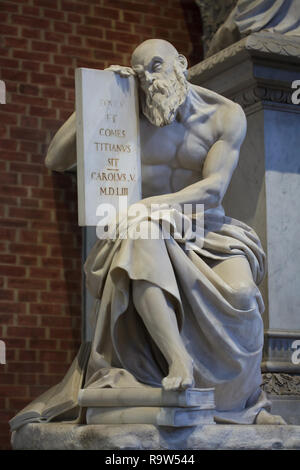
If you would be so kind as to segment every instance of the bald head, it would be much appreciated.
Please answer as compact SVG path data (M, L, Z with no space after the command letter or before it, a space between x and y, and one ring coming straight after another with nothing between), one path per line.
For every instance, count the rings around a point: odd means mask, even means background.
M184 56L180 55L172 44L164 40L158 39L151 39L145 41L134 50L131 61L132 67L138 77L141 90L141 99L143 112L150 122L158 126L168 125L175 119L178 108L186 99L188 86L185 75L187 68L187 62Z
M137 66L142 65L149 63L154 56L158 56L164 59L176 59L179 55L176 49L172 44L167 41L160 39L149 39L140 44L134 51L132 55L131 62L133 68Z

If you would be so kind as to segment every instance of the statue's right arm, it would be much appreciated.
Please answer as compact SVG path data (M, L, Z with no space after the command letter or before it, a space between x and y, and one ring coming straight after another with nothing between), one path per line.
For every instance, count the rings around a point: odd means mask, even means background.
M67 170L76 165L76 116L75 111L56 133L51 142L46 156L45 163L46 167L52 170L61 172Z

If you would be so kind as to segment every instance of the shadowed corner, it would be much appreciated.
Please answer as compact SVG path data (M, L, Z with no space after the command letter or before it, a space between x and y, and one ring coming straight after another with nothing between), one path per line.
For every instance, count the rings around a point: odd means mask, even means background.
M129 94L130 92L130 87L129 80L124 80L124 78L130 78L128 77L123 77L118 74L119 73L114 73L114 76L117 84L121 89L124 94Z

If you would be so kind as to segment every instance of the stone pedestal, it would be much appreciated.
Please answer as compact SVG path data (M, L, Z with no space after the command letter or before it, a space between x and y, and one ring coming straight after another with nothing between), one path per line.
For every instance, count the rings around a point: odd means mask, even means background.
M300 398L300 377L295 375L300 373L300 366L292 358L296 340L300 340L300 277L299 273L300 259L300 238L298 232L300 225L299 201L300 197L300 164L299 159L300 137L299 127L300 121L300 105L292 104L292 81L300 79L300 38L260 32L249 36L193 67L189 71L189 80L193 83L213 90L240 104L246 113L248 124L248 131L241 152L239 165L234 175L224 202L226 213L247 223L256 230L259 235L267 255L267 275L261 287L266 305L264 317L265 331L265 344L262 368L264 372L277 373L284 373L282 387L278 386L274 394Z
M50 423L46 424L27 424L12 434L12 448L19 450L189 450L245 450L300 449L300 426L252 425L207 425L199 427L180 429L163 428L152 425L77 425L57 423Z

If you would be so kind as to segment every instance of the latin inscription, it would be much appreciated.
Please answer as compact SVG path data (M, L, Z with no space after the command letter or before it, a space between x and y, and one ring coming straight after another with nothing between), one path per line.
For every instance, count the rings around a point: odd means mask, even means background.
M100 204L110 204L119 210L119 198L126 195L128 206L141 199L140 155L139 140L138 102L136 83L133 77L122 78L110 71L102 71L90 69L78 69L76 86L78 167L79 175L78 180L79 195L83 194L82 199L84 203L80 206L79 215L80 225L97 225L98 221L97 210Z

